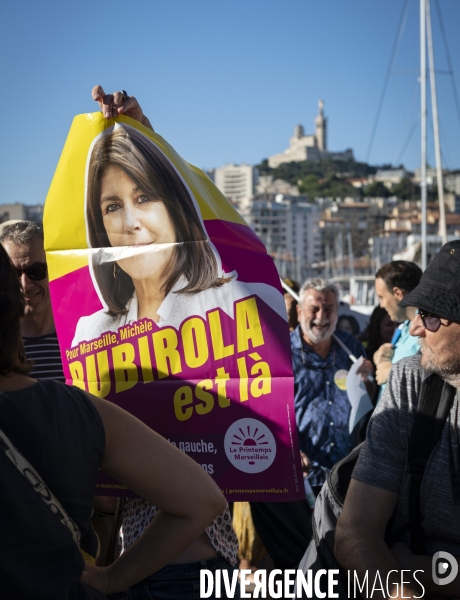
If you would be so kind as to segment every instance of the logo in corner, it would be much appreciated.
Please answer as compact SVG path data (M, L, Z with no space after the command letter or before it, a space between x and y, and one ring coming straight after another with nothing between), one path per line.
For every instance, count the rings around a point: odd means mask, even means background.
M276 455L276 442L274 437L269 428L259 420L251 418L243 418L233 423L228 429L225 435L224 442L224 446L227 458L234 467L243 472L248 473L259 473L264 471L272 465Z
M454 556L447 552L439 551L433 555L432 562L432 577L435 584L440 585L447 585L453 582L458 573L458 563Z

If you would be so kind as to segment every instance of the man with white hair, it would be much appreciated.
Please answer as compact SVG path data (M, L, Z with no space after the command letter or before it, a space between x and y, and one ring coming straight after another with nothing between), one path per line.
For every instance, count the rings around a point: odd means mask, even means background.
M293 361L296 418L304 473L309 472L308 480L315 494L318 494L328 472L337 461L345 457L359 440L355 430L351 436L348 431L351 406L347 396L345 384L347 374L352 362L347 353L332 337L338 319L339 295L336 287L323 279L308 279L299 291L300 301L297 307L299 325L291 334L291 346ZM277 569L292 569L297 567L311 539L311 511L306 500L293 502L251 503L251 511L254 524ZM335 331L336 335L356 357L365 356L364 348L356 338L344 331ZM372 372L372 363L368 359L360 369L361 376L367 380L367 375Z
M327 473L335 463L346 456L358 441L358 432L349 433L349 420L351 409L346 390L346 378L352 362L347 353L332 336L333 332L342 341L355 357L366 357L364 348L355 337L343 331L335 330L338 318L339 294L336 286L323 279L308 279L302 286L299 293L300 301L297 307L299 325L291 334L291 345L293 361L296 418L304 468L309 474L308 478L313 490L317 494L325 480ZM371 362L366 359L358 371L366 382L373 369Z

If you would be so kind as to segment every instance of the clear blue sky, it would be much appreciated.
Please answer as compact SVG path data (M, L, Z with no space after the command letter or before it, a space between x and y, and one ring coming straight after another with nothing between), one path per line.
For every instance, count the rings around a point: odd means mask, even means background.
M0 114L1 150L0 203L18 202L33 203L43 202L74 114L95 111L90 95L93 84L100 83L108 90L124 89L137 96L154 126L185 158L197 166L208 168L230 162L256 163L265 157L284 150L296 124L301 123L312 133L318 98L324 98L329 128L329 149L338 150L353 147L356 159L364 161L403 2L398 0L142 0L100 2L49 0L17 0L0 3L0 82L3 104ZM417 73L391 75L370 160L373 164L396 162L419 111ZM443 152L447 168L460 168L460 125L449 76L439 75L438 86ZM394 66L395 71L415 71L419 66L418 0L409 0L408 18ZM460 0L439 0L454 66L457 87L460 93ZM447 63L433 0L432 1L436 67L447 71ZM418 126L401 160L408 168L415 168L419 160L419 130ZM433 142L429 142L428 161L434 163Z

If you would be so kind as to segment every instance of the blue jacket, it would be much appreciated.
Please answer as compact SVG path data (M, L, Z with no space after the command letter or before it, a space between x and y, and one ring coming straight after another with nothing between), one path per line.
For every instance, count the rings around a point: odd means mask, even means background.
M352 363L345 351L333 340L329 353L325 360L313 351L302 339L300 325L291 334L291 344L293 363L296 419L301 450L309 457L313 467L309 476L309 483L314 486L322 485L328 472L336 462L345 457L354 446L354 441L348 432L351 407L346 391L345 384L346 376ZM356 357L366 356L363 346L355 337L342 331L335 331L335 335L340 338Z

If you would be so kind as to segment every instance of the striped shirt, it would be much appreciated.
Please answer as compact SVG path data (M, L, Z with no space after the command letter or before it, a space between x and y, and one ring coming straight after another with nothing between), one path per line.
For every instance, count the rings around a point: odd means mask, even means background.
M57 334L54 332L46 335L31 337L23 337L25 353L28 360L33 366L29 376L37 380L50 379L65 383L65 379Z

